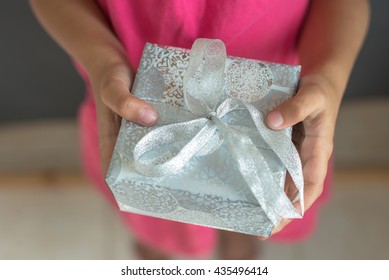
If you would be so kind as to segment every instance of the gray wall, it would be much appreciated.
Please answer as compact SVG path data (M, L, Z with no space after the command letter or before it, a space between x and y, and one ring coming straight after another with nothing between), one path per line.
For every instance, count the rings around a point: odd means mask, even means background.
M388 69L389 63L389 18L388 14L389 10L389 1L383 0L371 0L372 15L369 32L365 43L359 57L358 58L355 67L351 76L349 85L345 95L346 99L362 97L361 98L372 96L382 96L389 97Z
M70 60L67 56L45 33L35 20L26 1L3 1L0 14L0 122L29 120L53 118L75 118L78 106L84 95L83 83L74 70ZM353 98L362 98L370 96L389 96L388 68L389 62L389 18L386 14L389 10L389 1L373 0L372 5L373 15L369 35L352 75L346 95L346 101Z
M46 34L34 18L26 0L9 1L3 1L0 11L0 116L0 122L55 118L73 118L76 114L77 108L84 95L83 83L74 69L69 58Z

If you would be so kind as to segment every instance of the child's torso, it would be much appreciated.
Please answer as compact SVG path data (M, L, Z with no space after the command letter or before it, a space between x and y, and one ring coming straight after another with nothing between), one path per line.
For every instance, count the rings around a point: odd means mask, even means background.
M306 0L193 0L97 0L103 11L107 16L114 31L126 49L131 63L137 67L145 43L149 42L186 48L190 48L194 40L199 37L208 38L218 38L224 41L229 55L286 63L297 63L297 42L300 30L310 1Z

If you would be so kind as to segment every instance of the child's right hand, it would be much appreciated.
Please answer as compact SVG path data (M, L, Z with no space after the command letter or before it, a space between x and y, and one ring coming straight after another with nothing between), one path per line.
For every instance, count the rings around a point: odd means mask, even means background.
M99 137L99 143L103 175L105 175L108 168L111 156L116 140L120 125L120 118L124 118L143 125L150 125L156 122L157 114L147 103L132 96L129 90L132 83L133 72L128 63L127 54L121 43L112 31L106 18L102 13L95 0L86 0L82 1L76 0L29 0L34 12L38 19L49 33L83 68L87 72L93 88L97 113Z
M97 115L99 139L99 147L101 158L101 166L104 176L108 169L111 157L119 130L121 118L124 118L142 125L153 125L157 119L157 114L155 110L143 100L139 99L131 94L130 90L132 82L133 72L128 65L120 65L106 67L101 73L90 76L93 89Z

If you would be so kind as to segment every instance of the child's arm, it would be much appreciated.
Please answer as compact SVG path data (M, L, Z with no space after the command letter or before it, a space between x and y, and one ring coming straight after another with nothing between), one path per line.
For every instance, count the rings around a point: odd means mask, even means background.
M323 189L323 184L327 169L327 165L333 149L333 142L336 119L343 94L355 60L367 31L369 18L369 5L368 0L312 0L310 9L300 40L299 46L300 60L302 67L301 82L296 96L282 104L269 113L266 120L270 128L281 129L298 124L295 128L294 139L299 149L302 161L305 184L305 206L307 210L320 195ZM273 233L282 229L290 221L284 221Z
M156 112L145 102L132 96L129 91L134 73L127 60L125 51L118 39L114 35L94 0L30 0L31 5L37 17L48 32L87 72L92 84L97 110L100 149L103 174L106 173L117 136L120 124L120 116L132 121L145 125L149 125L155 122L157 117Z

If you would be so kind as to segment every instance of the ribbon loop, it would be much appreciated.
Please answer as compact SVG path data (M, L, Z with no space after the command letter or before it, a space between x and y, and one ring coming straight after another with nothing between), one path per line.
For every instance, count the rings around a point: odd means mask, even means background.
M183 79L184 87L184 101L187 108L196 115L203 116L208 113L214 111L221 97L224 83L224 70L226 59L226 50L222 41L218 40L202 39L197 39L194 43L190 53L190 62Z

